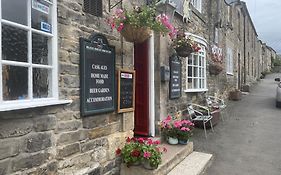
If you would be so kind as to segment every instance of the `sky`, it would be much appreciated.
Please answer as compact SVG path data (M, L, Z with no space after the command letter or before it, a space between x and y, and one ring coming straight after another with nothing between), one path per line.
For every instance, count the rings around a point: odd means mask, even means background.
M258 34L258 38L274 49L278 54L281 54L281 0L241 0L247 3L246 4L252 20L255 26L255 28Z

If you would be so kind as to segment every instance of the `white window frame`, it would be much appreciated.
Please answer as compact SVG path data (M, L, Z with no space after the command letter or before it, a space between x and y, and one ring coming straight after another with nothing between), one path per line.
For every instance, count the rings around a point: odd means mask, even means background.
M1 22L0 27L0 111L6 111L44 106L71 103L71 100L59 100L58 83L58 53L57 47L58 49L57 24L57 0L53 0L52 2L45 0L44 1L50 4L52 15L52 24L51 22L52 29L52 33L49 33L38 30L31 27L31 6L32 0L27 0L27 25L23 25L18 23L2 19L2 0L0 0L0 18ZM3 93L2 66L4 65L27 67L28 69L28 99L20 100L3 101ZM28 43L28 55L27 62L22 62L6 60L2 60L2 24L21 29L27 31ZM39 64L32 64L32 33L36 33L50 38L52 47L51 60L51 64L47 65ZM43 68L51 70L51 80L50 85L51 97L45 98L33 98L33 85L32 80L33 82L32 72L33 68Z
M207 86L206 62L206 53L207 43L205 39L196 35L190 33L186 33L186 35L193 37L194 41L200 45L201 46L201 50L200 51L196 53L192 53L189 57L190 58L186 58L186 73L185 78L186 76L185 88L184 92L203 92L208 91ZM194 75L193 68L192 71L192 76L189 76L188 73L188 67L197 67L197 74L198 76L196 78ZM198 65L194 65L194 57L197 57L198 59L202 59L203 66L202 64L201 67L198 63ZM195 87L194 86L194 81L196 80L200 80L203 85L201 88ZM188 79L190 79L191 77L192 83L192 88L189 88L188 85ZM192 61L191 65L188 64L188 59L191 59ZM200 75L199 72L200 68L201 70L201 76L198 75ZM199 62L200 61L196 62L199 63Z
M233 75L233 50L231 48L227 48L226 64L226 73L229 75Z
M201 13L202 13L202 0L191 0L191 3L194 7L196 9Z

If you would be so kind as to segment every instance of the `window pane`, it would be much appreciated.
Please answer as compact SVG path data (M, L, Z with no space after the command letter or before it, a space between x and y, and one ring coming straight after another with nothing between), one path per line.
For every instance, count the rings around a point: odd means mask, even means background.
M18 100L27 99L28 97L28 68L15 66L4 65L2 68L3 68L2 72L3 80L3 100Z
M200 64L199 63L199 57L196 55L194 55L194 60L193 64L196 65Z
M193 88L198 89L199 88L198 85L198 79L193 79L194 86L193 87Z
M34 68L33 71L33 97L36 98L45 98L50 96L51 94L49 93L50 83L49 77L51 77L50 72L49 70L45 69Z
M194 77L198 77L198 67L194 67Z
M51 17L51 9L50 5L46 2L38 0L32 0L32 13L31 11L32 19L32 28L34 28L43 31L51 33L52 29L51 22L52 24Z
M2 18L13 22L19 23L25 25L27 25L27 0L2 0Z
M27 62L28 45L27 42L27 31L22 30L17 28L5 25L2 25L2 59L7 60L18 61L23 62Z
M32 63L39 64L51 64L51 51L48 46L49 42L51 42L48 37L33 33L32 36Z

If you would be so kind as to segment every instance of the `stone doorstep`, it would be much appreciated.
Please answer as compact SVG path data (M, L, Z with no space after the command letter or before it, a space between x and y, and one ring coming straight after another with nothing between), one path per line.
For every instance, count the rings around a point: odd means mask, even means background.
M162 162L156 170L147 170L145 169L141 166L131 166L129 169L125 164L121 164L121 170L120 175L164 175L168 173L169 172L184 159L190 154L193 152L193 142L190 142L186 145L173 145L163 144L159 145L162 147L166 147L168 151L166 152L168 153L164 153L162 158Z
M214 155L205 153L198 152L194 152L189 155L180 163L171 171L167 174L170 175L182 175L180 174L189 175L199 175L203 173L205 169L209 166L210 161Z

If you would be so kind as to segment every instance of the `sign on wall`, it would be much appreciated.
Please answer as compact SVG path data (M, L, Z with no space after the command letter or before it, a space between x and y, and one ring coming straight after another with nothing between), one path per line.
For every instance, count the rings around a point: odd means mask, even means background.
M118 71L118 113L125 112L134 111L135 103L135 71L122 69Z
M86 116L94 114L109 112L114 111L116 106L115 93L115 48L108 45L108 41L104 36L100 34L95 34L90 40L82 38L80 38L80 70L81 106L80 108L82 116Z
M169 98L172 99L180 98L181 96L181 85L182 87L181 80L181 61L178 56L173 56L169 58L170 71L170 75L169 92Z

